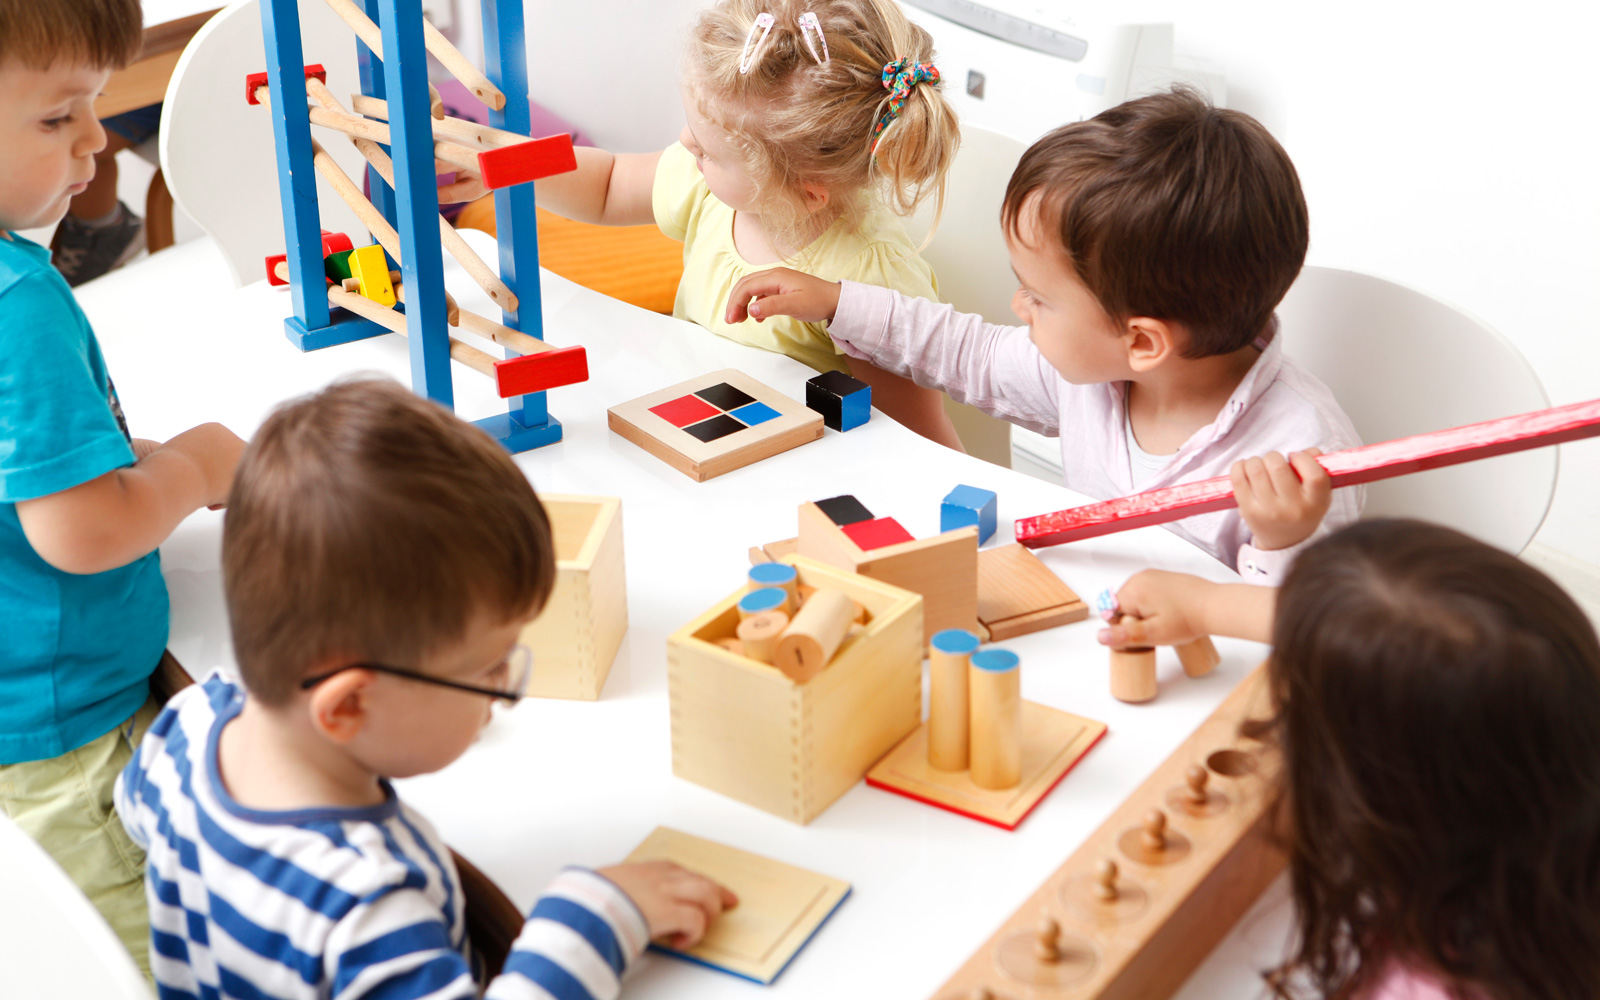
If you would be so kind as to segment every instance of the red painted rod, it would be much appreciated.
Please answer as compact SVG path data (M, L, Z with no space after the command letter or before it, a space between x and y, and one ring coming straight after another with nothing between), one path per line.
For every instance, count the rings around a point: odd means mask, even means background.
M1334 487L1350 486L1600 435L1600 400L1592 400L1326 454L1316 459L1331 476ZM1015 521L1015 539L1026 547L1037 548L1173 521L1199 514L1237 507L1229 476L1220 476Z

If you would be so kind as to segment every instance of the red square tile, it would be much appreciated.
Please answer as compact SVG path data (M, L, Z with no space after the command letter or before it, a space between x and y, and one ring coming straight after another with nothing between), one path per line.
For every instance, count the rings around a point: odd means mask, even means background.
M867 550L913 541L914 537L893 519L887 517L844 525L840 528L860 549Z
M720 414L722 411L694 395L687 395L650 408L651 412L680 428L685 426Z

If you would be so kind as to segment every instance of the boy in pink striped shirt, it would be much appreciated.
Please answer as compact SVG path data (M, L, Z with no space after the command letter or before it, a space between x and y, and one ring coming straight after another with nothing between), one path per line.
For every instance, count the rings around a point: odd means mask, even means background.
M1141 98L1050 133L1027 150L1010 180L1001 217L1019 286L1011 305L1026 327L999 327L941 304L851 282L834 283L780 268L749 275L730 294L728 322L782 315L829 323L829 334L849 353L1019 425L1061 438L1065 486L1101 500L1231 472L1239 510L1201 515L1167 526L1256 583L1277 583L1300 547L1359 516L1363 493L1353 488L1335 494L1313 454L1361 444L1330 390L1283 355L1274 310L1301 270L1308 242L1308 214L1294 167L1280 145L1248 115L1212 107L1193 92L1177 90Z

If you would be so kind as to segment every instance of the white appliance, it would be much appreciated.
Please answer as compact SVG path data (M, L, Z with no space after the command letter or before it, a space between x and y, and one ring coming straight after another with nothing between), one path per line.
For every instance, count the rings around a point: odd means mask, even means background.
M1104 17L1108 10L1096 4L1042 0L898 0L907 15L931 34L946 96L956 108L961 120L1030 143L1061 124L1087 119L1130 98L1164 89L1179 82L1195 86L1217 105L1225 104L1224 79L1214 67L1174 55L1172 23L1121 23ZM1011 433L1013 469L1059 484L1062 473L1058 441L1014 426Z

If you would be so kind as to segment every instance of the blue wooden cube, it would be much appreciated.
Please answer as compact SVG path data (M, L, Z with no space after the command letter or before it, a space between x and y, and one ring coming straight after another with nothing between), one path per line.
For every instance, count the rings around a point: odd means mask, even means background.
M806 382L806 406L823 415L825 426L838 431L847 431L866 423L870 417L871 395L869 386L841 371L829 371L816 376Z
M995 492L964 485L959 485L943 499L940 515L940 532L970 525L977 526L980 546L995 534L997 526L997 496Z

